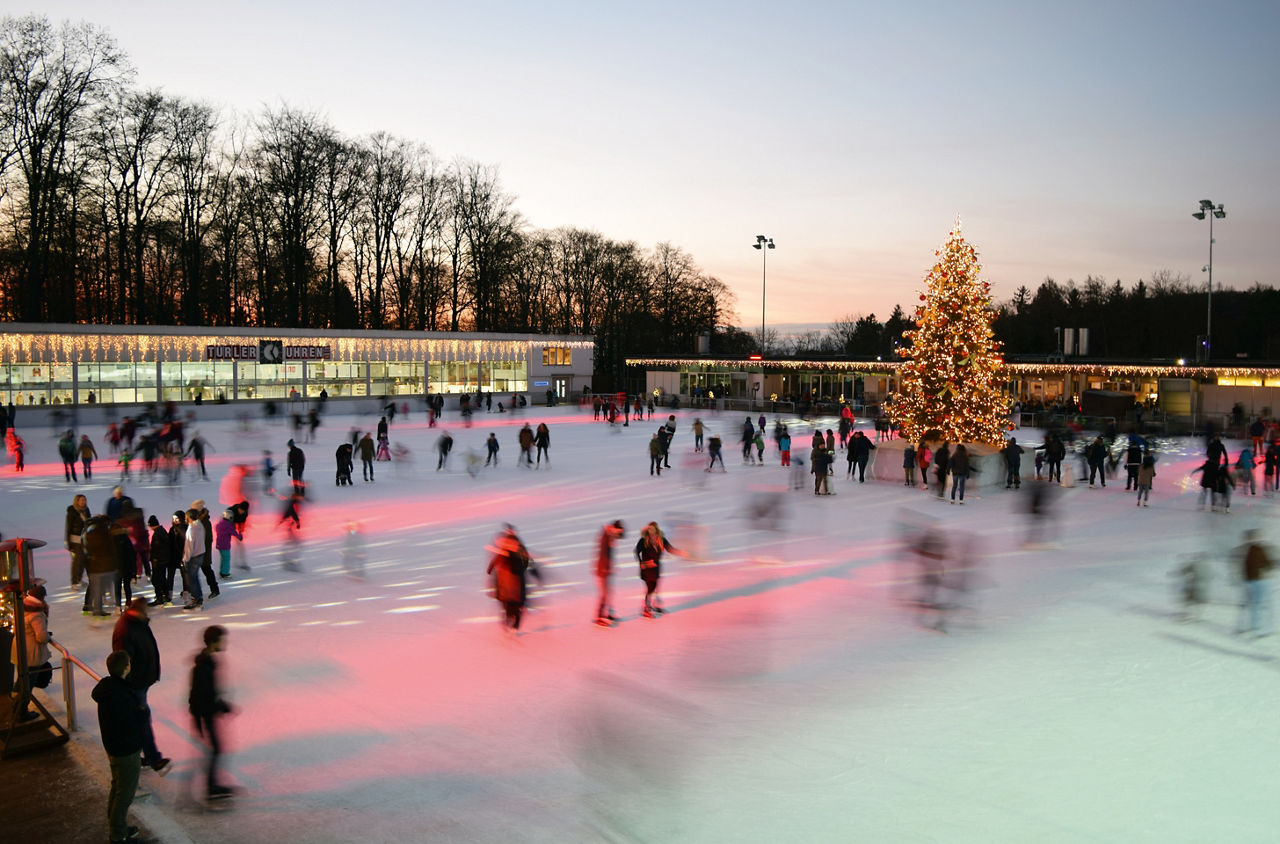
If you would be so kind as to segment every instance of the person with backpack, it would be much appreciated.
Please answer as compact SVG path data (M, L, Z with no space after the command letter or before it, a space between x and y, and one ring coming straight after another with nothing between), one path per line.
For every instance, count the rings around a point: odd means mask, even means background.
M933 459L933 453L926 442L922 439L919 446L916 450L916 460L920 471L921 489L927 490L928 486L928 471Z

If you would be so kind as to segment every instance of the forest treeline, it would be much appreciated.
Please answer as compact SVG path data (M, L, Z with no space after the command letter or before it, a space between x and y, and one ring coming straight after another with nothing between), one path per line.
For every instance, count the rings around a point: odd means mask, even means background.
M1022 285L1008 302L994 303L993 329L1007 356L1048 356L1060 350L1057 328L1088 328L1088 357L1136 359L1196 359L1197 344L1205 333L1209 303L1206 285L1194 285L1185 277L1162 269L1128 287L1089 275L1082 284L1045 279L1034 292ZM1212 360L1280 360L1280 290L1258 283L1248 290L1214 289L1212 296L1213 321ZM779 345L783 354L800 358L835 354L865 360L880 356L890 360L908 322L898 306L883 324L874 313L837 319L825 332L814 331L784 339Z
M623 355L691 352L699 335L735 320L732 291L700 269L690 254L669 242L646 248L580 228L536 229L526 224L493 167L466 160L439 161L422 142L381 133L349 138L319 115L280 105L244 119L232 119L207 104L134 86L130 63L107 31L88 23L53 24L43 16L0 21L0 321L566 333L596 336L598 373L621 376ZM747 334L723 327L713 342L723 354L753 346Z

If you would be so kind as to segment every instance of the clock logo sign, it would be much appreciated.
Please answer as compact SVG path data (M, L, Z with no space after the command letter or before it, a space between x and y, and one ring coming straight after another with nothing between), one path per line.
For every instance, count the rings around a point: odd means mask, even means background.
M279 340L260 340L259 345L258 362L261 364L279 364L284 361L283 342Z

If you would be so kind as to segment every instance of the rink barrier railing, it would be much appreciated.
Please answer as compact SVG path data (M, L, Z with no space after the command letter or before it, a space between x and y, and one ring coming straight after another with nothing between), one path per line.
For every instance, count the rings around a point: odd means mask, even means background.
M62 676L63 698L68 730L73 731L77 730L76 698L75 689L75 669L79 668L97 683L103 678L55 640L51 639L49 643L64 657L60 666Z

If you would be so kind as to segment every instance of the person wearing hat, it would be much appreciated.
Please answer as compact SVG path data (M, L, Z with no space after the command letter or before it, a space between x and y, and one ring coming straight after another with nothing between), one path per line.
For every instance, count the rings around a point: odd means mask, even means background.
M244 540L235 523L233 511L229 509L224 511L220 520L214 529L215 537L215 546L219 553L219 578L224 579L231 579L231 544L232 538Z
M148 519L147 523L150 530L149 546L152 570L152 579L155 595L149 606L162 606L171 602L171 595L173 576L170 536L161 524L156 516L152 515Z
M209 595L211 599L219 596L220 592L212 565L214 545L214 531L210 513L203 499L198 499L192 502L191 509L199 513L199 520L203 528L204 551L200 566L200 570L203 574L209 590Z
M32 688L46 688L52 677L49 643L52 638L48 628L49 607L45 600L47 593L45 586L36 583L28 589L22 599L28 674L29 681L24 689L25 695L15 706L16 720L23 721L35 719L39 715L29 709L30 693ZM15 635L12 642L11 663L18 666L18 651L19 637Z
M624 535L625 529L622 520L615 520L602 528L599 538L596 566L596 573L600 594L600 599L595 622L598 626L609 627L618 620L613 614L609 601L610 580L613 566L613 550L616 540Z
M205 554L204 550L206 533L200 519L199 510L189 509L184 516L186 523L183 549L181 559L183 565L184 585L189 599L182 609L189 611L201 610L203 603L203 591L200 584L199 576Z

